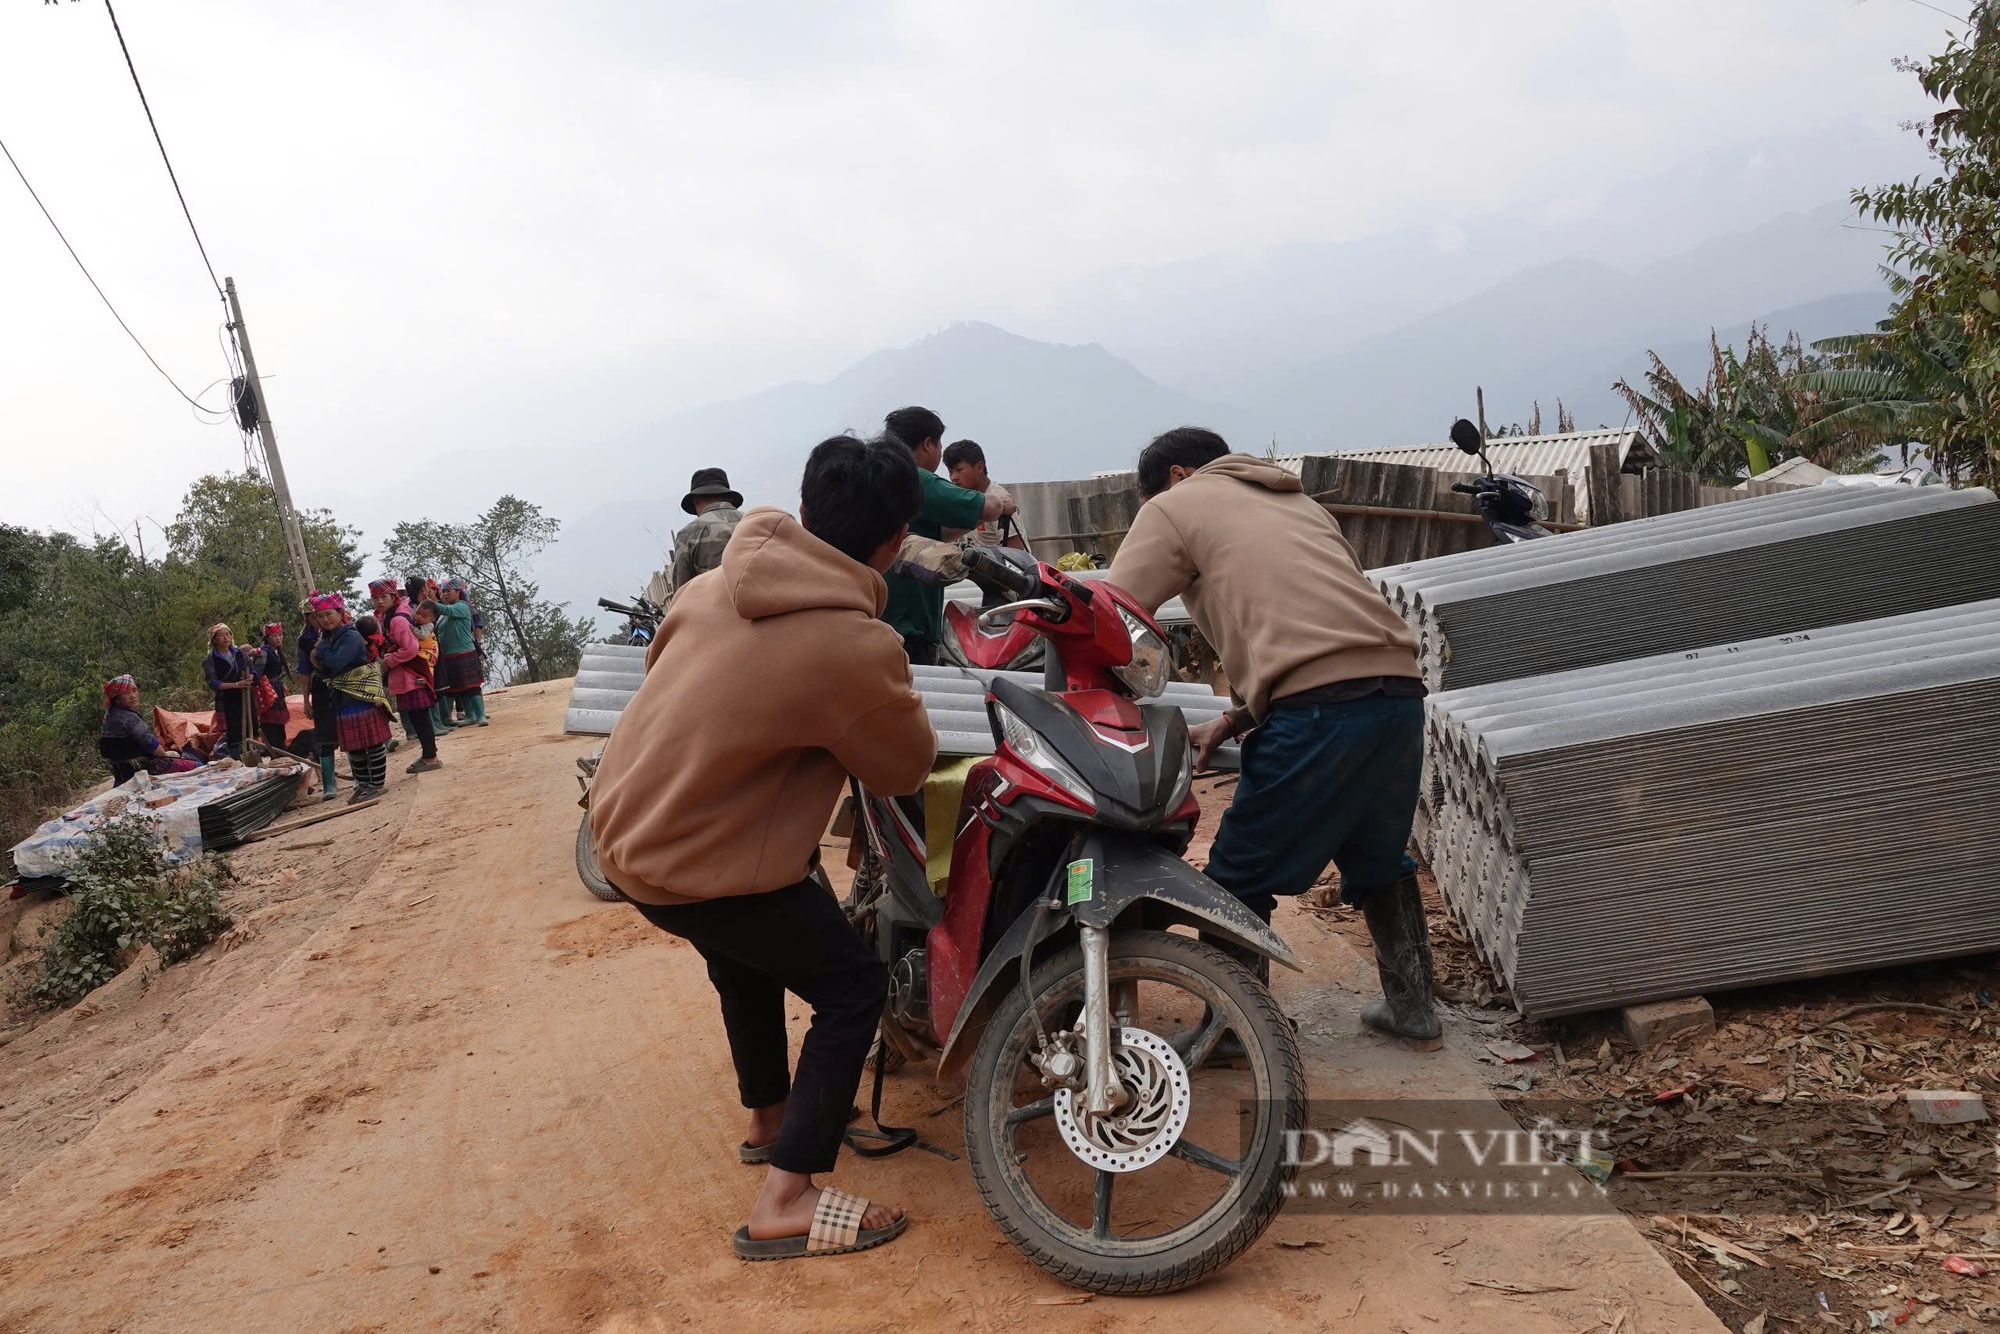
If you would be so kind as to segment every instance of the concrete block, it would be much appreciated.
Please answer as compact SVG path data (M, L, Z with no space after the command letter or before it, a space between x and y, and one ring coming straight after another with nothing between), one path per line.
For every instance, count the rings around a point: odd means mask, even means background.
M1981 1095L1975 1092L1947 1090L1913 1090L1906 1090L1906 1098L1913 1120L1933 1124L1952 1125L1987 1120L1987 1113Z
M1696 996L1626 1007L1622 1011L1623 1031L1636 1048L1645 1049L1671 1037L1708 1035L1716 1031L1713 1010L1704 997Z

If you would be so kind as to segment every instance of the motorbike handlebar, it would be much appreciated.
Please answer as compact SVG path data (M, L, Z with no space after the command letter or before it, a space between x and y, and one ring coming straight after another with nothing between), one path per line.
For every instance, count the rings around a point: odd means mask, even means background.
M1477 485L1466 483L1454 483L1449 487L1452 492L1470 494L1478 494L1480 489Z
M600 607L639 621L655 624L661 619L660 612L648 604L638 607L618 603L606 598L600 598L597 603Z
M1033 598L1041 591L1041 580L1035 572L1020 566L986 548L974 547L965 553L964 562L967 577L980 586L1006 594L1017 600Z

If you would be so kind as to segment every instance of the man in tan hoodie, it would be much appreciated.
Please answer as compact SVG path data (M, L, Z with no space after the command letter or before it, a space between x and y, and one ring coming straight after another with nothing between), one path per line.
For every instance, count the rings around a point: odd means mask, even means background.
M1105 576L1151 610L1179 595L1218 656L1232 686L1234 704L1219 720L1191 729L1201 764L1219 742L1245 734L1241 778L1212 845L1206 873L1269 921L1278 896L1304 893L1332 861L1340 870L1343 899L1362 908L1374 941L1384 999L1363 1008L1366 1023L1408 1038L1429 1041L1441 1032L1430 996L1432 969L1422 900L1406 848L1418 797L1424 715L1415 636L1366 578L1334 519L1303 491L1299 478L1267 461L1234 452L1212 431L1187 426L1156 437L1139 456L1138 479L1144 502Z
M890 1239L904 1226L901 1212L813 1186L812 1175L832 1171L888 988L885 969L816 878L818 842L849 773L885 795L920 791L938 744L896 632L879 618L888 595L882 573L896 557L920 501L918 476L906 445L838 436L815 447L804 469L799 520L771 507L748 511L730 537L719 566L680 588L648 654L648 673L606 745L591 791L591 828L602 870L650 922L696 946L718 993L743 1105L752 1110L742 1160L772 1164L735 1249L750 1259L858 1248ZM808 1002L815 1011L794 1074L787 1069L786 990Z

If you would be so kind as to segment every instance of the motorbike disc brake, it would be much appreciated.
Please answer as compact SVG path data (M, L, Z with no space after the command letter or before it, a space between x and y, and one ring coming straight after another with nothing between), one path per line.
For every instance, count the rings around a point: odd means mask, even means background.
M1054 1118L1064 1142L1078 1158L1098 1170L1127 1173L1148 1167L1167 1154L1184 1131L1191 1109L1190 1083L1186 1068L1170 1044L1148 1031L1128 1027L1121 1029L1121 1046L1113 1055L1114 1070L1132 1100L1116 1115L1092 1120L1081 1115L1078 1095L1063 1087L1054 1093Z

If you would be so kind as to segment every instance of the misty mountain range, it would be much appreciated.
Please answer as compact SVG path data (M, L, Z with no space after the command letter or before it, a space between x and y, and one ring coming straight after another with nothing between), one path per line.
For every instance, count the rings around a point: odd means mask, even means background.
M787 383L748 397L696 407L588 444L443 457L414 482L415 496L463 495L466 476L481 478L479 503L512 490L564 520L564 538L538 562L545 593L591 614L598 596L628 597L659 564L684 516L677 502L694 467L723 465L749 502L795 505L798 467L813 442L840 431L875 432L889 409L920 402L944 416L950 437L980 440L998 479L1047 480L1129 465L1146 438L1175 424L1204 423L1252 452L1356 449L1437 441L1482 385L1493 425L1526 420L1533 400L1552 424L1558 397L1584 426L1619 424L1626 412L1610 385L1643 372L1650 349L1696 381L1705 372L1709 329L1740 345L1751 321L1813 339L1869 327L1888 309L1878 271L1885 237L1857 225L1830 172L1865 181L1890 174L1889 149L1862 144L1842 168L1825 167L1826 156L1772 143L1720 154L1606 196L1552 206L1539 221L1505 212L1476 223L1105 275L1064 289L1046 308L1005 313L1005 323L965 321L903 347L873 352L824 384ZM1819 189L1812 208L1774 206Z

